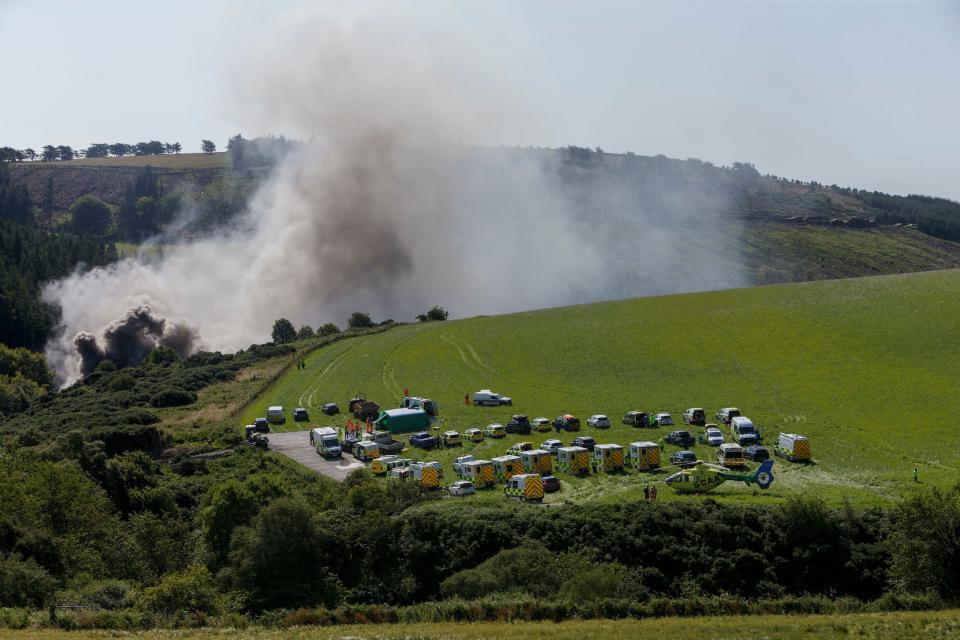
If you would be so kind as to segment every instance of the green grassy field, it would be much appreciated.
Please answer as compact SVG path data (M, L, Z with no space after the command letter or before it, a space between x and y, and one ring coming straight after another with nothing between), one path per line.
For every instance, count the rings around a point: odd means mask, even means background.
M430 639L435 640L476 640L494 638L525 640L590 640L617 637L639 638L644 637L701 640L705 638L747 638L810 639L870 638L883 639L922 638L960 638L960 614L955 611L869 614L784 616L745 616L627 620L603 620L520 623L453 623L407 624L333 627L298 627L280 630L246 630L224 629L134 632L34 631L5 631L10 640L82 640L110 637L192 640L223 638L254 640L282 638L293 640L363 639L392 640Z
M956 363L960 354L960 270L908 275L775 286L624 301L401 327L379 335L340 342L310 354L305 371L291 369L243 411L243 424L264 413L268 404L309 407L314 422L342 424L345 418L327 419L316 408L332 400L342 406L357 391L387 407L398 406L404 388L441 402L442 429L462 430L508 420L512 412L549 417L571 411L584 422L584 430L602 442L626 443L662 437L669 429L637 429L619 424L623 412L633 409L672 412L677 423L685 407L704 406L710 416L722 406L737 406L763 428L769 445L780 430L803 433L811 439L815 464L805 466L776 461L776 483L766 493L729 482L712 494L722 500L776 500L800 492L861 504L888 502L915 487L911 470L919 468L920 485L951 485L957 481L960 464L960 439L954 421L960 403L956 391ZM579 501L637 499L650 475L629 473L580 479L562 477L566 487L550 500ZM442 460L451 479L450 460L464 452L487 458L502 454L515 441L554 438L554 432L492 440L454 450L427 453L408 448L409 457ZM514 408L464 407L463 395L485 387L513 397ZM602 412L612 417L614 428L598 431L585 426L587 416ZM715 458L711 448L697 446L700 458ZM485 499L502 499L492 490ZM301 428L288 419L286 429Z
M101 158L87 158L55 163L59 166L64 167L140 167L148 165L159 168L176 169L192 169L231 168L231 162L229 153L225 152L212 153L214 154L198 153L165 154L159 155L111 157Z

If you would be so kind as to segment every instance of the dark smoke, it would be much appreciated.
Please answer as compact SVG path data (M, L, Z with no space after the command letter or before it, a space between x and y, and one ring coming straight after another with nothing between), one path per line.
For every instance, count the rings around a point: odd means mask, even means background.
M185 324L174 322L157 314L146 304L132 308L122 317L117 319L105 328L100 339L90 332L80 332L75 336L73 343L81 359L81 371L84 376L90 374L102 360L109 359L120 368L138 364L154 349L160 346L172 348L182 359L187 357L199 346L199 335L195 329Z

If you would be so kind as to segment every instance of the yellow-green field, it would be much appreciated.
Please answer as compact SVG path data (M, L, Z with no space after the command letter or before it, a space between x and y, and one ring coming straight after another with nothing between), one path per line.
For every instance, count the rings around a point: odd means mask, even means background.
M744 638L815 639L868 638L880 639L933 638L943 639L960 637L960 613L953 611L834 615L673 618L613 621L609 620L521 623L454 623L408 624L332 627L302 627L279 630L252 629L248 630L225 629L131 632L25 631L0 631L4 638L12 640L88 640L106 638L147 638L159 640L213 640L219 638L234 638L240 640L332 640L336 639L405 640L480 640L496 638L523 640L605 640L609 638L670 638L674 640L703 640L707 638Z
M956 365L960 357L960 274L957 270L921 274L799 284L642 299L400 327L378 335L343 341L311 353L305 370L290 369L242 412L242 425L263 414L269 404L283 404L289 413L286 429L305 428L288 419L295 405L309 408L314 424L343 424L345 416L328 419L317 411L324 402L337 402L344 410L349 397L360 391L386 408L398 406L404 388L440 402L443 429L462 430L508 420L512 412L551 418L568 411L582 418L585 432L604 442L620 443L661 438L669 429L637 429L619 424L623 412L633 409L671 412L678 423L685 407L705 407L710 418L722 406L736 406L761 426L769 446L780 431L799 432L810 437L815 465L793 465L777 459L775 484L766 493L729 482L713 494L724 500L776 500L801 492L859 504L888 502L920 485L953 485L960 476L960 436L954 424L960 405L956 389ZM577 479L560 476L566 486L552 501L620 500L639 497L650 475L629 473ZM407 448L410 457L444 461L449 481L453 457L466 453L487 458L503 454L513 442L557 437L552 432L487 441L455 450L428 452ZM463 396L484 387L514 397L514 407L486 408L464 406ZM615 425L607 431L586 427L586 418L594 413L608 414ZM712 448L697 446L700 459L716 459ZM919 468L919 485L913 482L912 469ZM566 443L575 435L562 433Z

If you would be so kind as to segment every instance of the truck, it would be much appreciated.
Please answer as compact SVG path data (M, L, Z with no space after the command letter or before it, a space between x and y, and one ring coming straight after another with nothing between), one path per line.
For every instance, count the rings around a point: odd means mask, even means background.
M379 446L376 442L366 441L358 442L353 448L353 455L358 461L367 462L374 460L380 456L380 451Z
M506 456L495 457L491 460L494 466L494 474L497 479L503 481L509 480L513 476L524 472L522 460L518 455L504 455Z
M811 456L809 440L804 436L799 434L785 433L780 433L774 451L775 455L785 458L791 462L810 462Z
M732 443L724 443L719 446L717 455L718 463L723 466L729 468L745 467L746 461L743 449L740 445Z
M528 473L538 473L542 475L546 475L552 473L552 457L549 452L541 449L521 451L520 455L523 465L524 471Z
M452 466L454 470L458 475L462 475L463 468L467 463L475 461L477 459L472 455L466 455L455 458Z
M393 438L392 434L388 431L375 431L369 434L364 434L364 438L378 444L382 454L399 454L406 446L400 441Z
M394 433L407 433L420 431L429 428L431 424L430 416L422 409L399 408L380 412L373 424L377 430L384 430Z
M523 501L530 501L541 502L544 496L543 483L540 474L520 474L511 477L507 482L504 488L504 492L507 498Z
M661 451L660 446L656 443L648 441L630 443L628 451L628 458L631 465L639 471L649 471L658 469L660 466L660 457Z
M618 472L624 470L624 454L623 447L617 444L598 444L594 446L593 455L594 460L598 469L608 473Z
M473 404L476 406L510 406L513 404L511 398L495 393L488 389L484 389L474 393L473 396Z
M439 468L440 466L438 462L420 462L410 465L413 480L422 488L432 490L439 489L439 485L440 473Z
M740 409L733 407L726 407L728 408L723 408L716 412L715 416L717 421L722 424L730 424L732 419L741 415Z
M494 471L493 462L486 460L472 460L461 465L458 474L461 479L472 481L477 488L484 488L494 485Z
M560 447L557 451L557 469L565 472L571 475L577 475L589 472L589 459L590 453L587 449L577 446L570 447Z
M348 412L352 414L356 419L361 420L365 422L369 420L374 420L380 415L380 406L376 403L371 401L367 401L363 395L357 395L348 402Z
M757 431L755 426L750 419L744 416L735 416L730 421L731 434L734 441L743 446L750 446L759 442Z
M325 458L342 458L342 451L337 430L332 427L322 427L312 429L310 433L310 440L313 445L319 454Z

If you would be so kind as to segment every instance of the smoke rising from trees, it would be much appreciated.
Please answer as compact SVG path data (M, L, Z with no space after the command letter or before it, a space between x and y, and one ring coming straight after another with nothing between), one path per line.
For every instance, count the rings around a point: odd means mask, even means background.
M413 13L382 6L377 11L351 10L336 15L307 8L285 18L241 63L235 85L234 116L250 130L280 130L311 140L281 158L248 204L248 211L234 229L167 249L160 260L131 259L50 284L44 297L63 309L61 335L48 344L48 356L63 383L77 379L97 357L114 353L127 362L139 361L151 345L167 340L168 327L191 327L175 345L183 356L199 346L227 351L268 339L273 320L282 315L297 325L342 321L352 310L365 309L377 317L409 319L438 302L458 316L499 313L633 295L740 285L738 270L703 261L678 264L675 254L693 234L715 227L716 202L670 203L682 193L644 204L631 196L629 180L611 184L590 178L581 160L546 150L483 148L487 130L543 125L516 104L481 50L470 45L469 30L444 21L443 30ZM671 216L658 208L658 203L670 206Z

